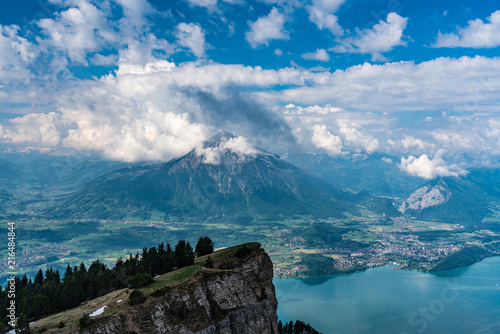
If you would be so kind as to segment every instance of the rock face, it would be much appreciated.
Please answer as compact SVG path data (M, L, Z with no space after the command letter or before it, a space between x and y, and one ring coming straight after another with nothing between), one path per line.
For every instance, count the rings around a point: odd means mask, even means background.
M206 268L199 271L190 278L173 287L162 297L149 297L144 304L129 308L98 319L82 333L111 334L118 333L122 334L129 333L208 334L271 334L278 333L277 320L277 300L272 282L273 272L271 259L258 244L248 244L239 250L213 260L215 269Z
M452 194L447 185L443 180L439 180L436 184L427 184L419 188L407 198L400 207L400 211L404 213L407 209L416 210L420 210L441 204L442 204L448 201Z

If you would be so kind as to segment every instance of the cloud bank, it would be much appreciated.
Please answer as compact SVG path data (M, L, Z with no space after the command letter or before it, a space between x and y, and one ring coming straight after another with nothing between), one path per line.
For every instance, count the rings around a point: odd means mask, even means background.
M266 0L245 11L243 19L238 22L231 21L242 12L241 1L191 0L182 6L194 12L194 17L170 10L162 12L145 0L115 0L103 1L70 0L50 2L55 11L50 17L32 20L39 32L30 37L17 25L0 25L0 103L3 120L0 125L0 140L3 146L16 147L32 146L96 151L108 158L127 161L166 160L185 154L223 127L245 138L246 142L232 143L230 149L250 155L255 146L272 150L302 149L309 152L322 152L333 156L363 151L405 155L400 166L410 174L425 177L460 175L461 160L473 165L494 165L500 155L500 142L498 106L500 102L500 57L444 57L423 61L386 61L397 46L412 47L406 28L412 17L389 11L372 26L365 28L341 27L338 19L348 8L343 0L333 1L316 0L305 3L298 1ZM493 47L498 44L496 36L499 15L496 11L485 21L475 20L453 33L437 38L436 45L446 46ZM309 51L289 49L300 29L295 22L302 18L314 33L321 33L321 44L311 44ZM219 47L217 39L226 33L229 42L241 42L239 51L250 65L238 64L240 58L220 63L212 58L214 53L231 52L232 43ZM344 53L353 53L363 61L345 67L337 66ZM320 61L336 68L329 70L311 61ZM160 21L166 23L163 31L154 24ZM365 61L370 60L387 62L374 64ZM274 64L263 67L257 64Z

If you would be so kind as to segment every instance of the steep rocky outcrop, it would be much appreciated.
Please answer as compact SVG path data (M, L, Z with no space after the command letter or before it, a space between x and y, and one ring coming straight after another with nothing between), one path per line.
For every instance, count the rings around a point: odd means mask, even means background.
M423 220L436 220L453 223L457 223L475 226L482 223L483 218L492 213L491 209L498 201L500 197L499 178L496 173L480 172L474 171L463 177L454 177L438 178L430 181L420 187L403 202L399 209L403 214Z
M169 287L165 295L160 297L149 296L145 303L134 307L128 306L93 320L90 326L84 329L81 333L110 334L140 333L197 334L270 334L277 333L277 301L272 280L273 270L270 258L259 245L253 243L233 248L218 256L214 254L214 269L203 268L187 279Z
M433 183L429 183L419 188L413 193L409 197L408 199L404 201L399 210L404 213L407 209L416 210L420 210L445 203L452 195L447 184L442 180Z

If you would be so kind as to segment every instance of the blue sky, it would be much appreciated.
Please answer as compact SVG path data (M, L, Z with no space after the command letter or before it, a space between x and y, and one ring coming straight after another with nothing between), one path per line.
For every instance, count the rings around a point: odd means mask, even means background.
M107 158L127 161L166 160L186 153L223 127L241 137L231 148L242 154L254 154L254 147L264 147L283 153L295 150L339 156L361 151L389 153L398 157L396 162L405 172L425 178L461 174L470 166L494 166L499 157L500 132L498 110L500 103L500 6L494 1L326 0L291 1L271 0L252 1L238 0L104 0L23 0L4 4L0 16L0 144L4 148L22 149L29 147L50 151L64 148L78 152L97 151Z

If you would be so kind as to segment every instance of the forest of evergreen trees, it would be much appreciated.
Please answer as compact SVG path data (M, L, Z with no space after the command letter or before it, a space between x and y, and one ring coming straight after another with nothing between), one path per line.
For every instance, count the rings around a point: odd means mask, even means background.
M194 264L195 252L190 243L180 239L173 250L169 244L160 243L158 247L144 248L141 254L131 255L125 259L119 258L113 268L107 268L100 260L95 260L88 269L83 262L78 266L72 267L68 265L62 277L59 271L49 268L44 272L40 269L33 279L25 276L15 278L17 315L28 319L32 321L46 316L52 313L69 309L77 306L84 301L93 299L115 290L127 287L136 288L153 282L153 277L171 271L175 268L180 268ZM7 309L9 301L7 294L7 289L0 288L0 333L7 327ZM196 247L199 256L213 252L213 242L207 237L201 237Z
M321 333L317 331L308 324L305 323L299 320L297 320L294 324L291 320L290 322L284 324L280 321L279 320L278 326L278 330L279 334L321 334Z

